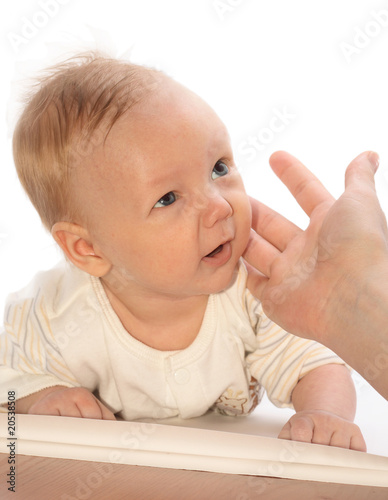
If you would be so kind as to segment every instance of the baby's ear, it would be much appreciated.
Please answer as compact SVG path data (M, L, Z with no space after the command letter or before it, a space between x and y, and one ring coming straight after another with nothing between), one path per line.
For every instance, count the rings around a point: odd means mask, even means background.
M111 268L111 264L94 246L87 230L78 224L66 222L56 222L52 228L51 233L55 240L68 258L73 264L82 270L94 276L101 277L108 273Z

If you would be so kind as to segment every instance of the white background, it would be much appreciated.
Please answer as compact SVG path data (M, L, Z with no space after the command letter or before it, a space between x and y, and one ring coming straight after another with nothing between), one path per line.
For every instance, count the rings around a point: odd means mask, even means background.
M23 287L38 270L51 267L61 256L18 184L12 160L11 136L18 108L17 99L26 79L45 66L81 51L98 48L114 56L129 55L133 61L157 67L198 93L213 106L229 128L238 162L249 193L265 202L303 226L307 223L306 217L271 171L268 162L271 152L283 148L301 159L324 183L336 197L343 191L344 170L351 159L364 150L372 149L380 153L381 165L376 181L383 208L388 213L388 145L387 141L388 93L388 0L329 0L322 2L311 0L190 0L111 0L107 2L91 0L19 0L1 4L1 53L2 71L0 101L0 135L2 159L0 169L0 305L2 309L7 292ZM241 145L253 136L266 143L251 159L240 151ZM283 129L271 134L268 130L272 118L281 111L287 115Z

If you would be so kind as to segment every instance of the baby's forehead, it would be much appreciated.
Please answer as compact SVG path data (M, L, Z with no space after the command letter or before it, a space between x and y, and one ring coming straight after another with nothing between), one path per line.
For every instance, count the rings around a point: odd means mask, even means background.
M225 126L211 106L195 93L168 77L164 76L155 90L125 114L115 126L114 135L122 141L129 141L136 145L136 137L145 133L154 134L158 133L165 136L171 135L172 140L183 137L186 133L191 134L194 141L196 135L210 134L217 137L217 139L229 142L229 135Z
M138 103L130 109L113 125L106 138L96 149L89 163L92 169L93 174L115 183L120 183L120 173L123 169L135 171L149 163L150 159L166 156L172 160L182 154L182 144L186 147L185 151L189 156L192 147L211 155L213 149L225 150L230 144L227 129L212 108L197 95L180 84L164 75L158 83L157 87Z

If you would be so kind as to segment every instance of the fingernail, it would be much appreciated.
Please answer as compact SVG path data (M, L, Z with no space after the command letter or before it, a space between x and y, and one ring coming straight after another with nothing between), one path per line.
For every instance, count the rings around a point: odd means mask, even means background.
M379 155L375 152L371 151L370 153L369 151L368 158L369 160L374 169L374 172L376 172L379 166Z

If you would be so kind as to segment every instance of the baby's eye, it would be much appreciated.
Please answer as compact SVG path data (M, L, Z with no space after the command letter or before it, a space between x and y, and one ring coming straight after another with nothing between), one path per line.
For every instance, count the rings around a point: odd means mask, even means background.
M214 180L218 178L226 175L229 173L229 169L228 167L223 161L219 160L220 161L217 161L212 171L212 179Z
M158 208L168 206L175 202L176 200L176 195L172 192L170 192L166 194L161 198L159 200L154 206L153 208Z

